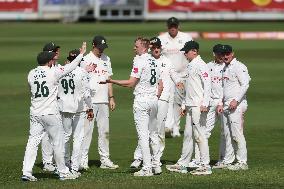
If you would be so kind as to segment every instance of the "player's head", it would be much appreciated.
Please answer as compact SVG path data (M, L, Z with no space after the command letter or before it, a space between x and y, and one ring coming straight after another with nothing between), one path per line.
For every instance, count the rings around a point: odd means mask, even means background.
M177 18L173 17L172 17L168 19L167 22L167 26L169 35L173 38L176 37L179 29L179 20Z
M103 53L106 48L108 48L107 42L105 38L106 37L100 36L102 35L98 35L93 38L93 43L92 41L93 48L96 48L101 56L102 52Z
M134 44L134 48L133 48L135 52L136 55L141 55L148 52L149 44L149 39L143 37L139 37L135 39Z
M232 46L228 45L223 45L222 50L223 59L224 63L229 64L230 64L230 63L234 58L234 54Z
M54 59L58 60L60 55L60 46L56 45L54 42L50 42L46 44L45 44L43 48L43 51L50 52L54 52L56 53L56 57Z
M213 54L215 62L218 63L222 63L223 61L223 55L222 53L223 49L223 45L221 44L216 44L215 46L214 44L212 51L213 49Z
M186 58L190 61L194 59L194 58L198 56L199 48L199 44L195 41L189 41L187 42L186 42L184 46L180 51L183 51Z
M67 63L71 62L80 54L80 50L79 49L75 49L70 51L69 52L67 59L68 60Z
M162 47L160 39L158 37L154 37L150 39L150 49L152 54L155 58L159 58L161 54L161 47Z
M46 66L46 65L50 67L53 65L56 60L54 59L56 55L56 53L54 52L42 51L44 52L40 52L37 56L37 61L40 66Z

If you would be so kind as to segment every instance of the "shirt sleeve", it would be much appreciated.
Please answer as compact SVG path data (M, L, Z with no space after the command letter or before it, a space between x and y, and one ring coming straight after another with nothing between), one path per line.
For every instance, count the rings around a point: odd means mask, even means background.
M110 78L113 74L112 67L111 66L111 62L109 58L108 61L108 74Z
M64 66L56 67L55 70L55 76L57 81L64 76L72 71L78 66L82 59L83 55L81 54L79 54L71 63L67 64Z
M211 91L211 79L209 74L209 70L206 64L204 63L205 64L201 64L199 71L199 74L201 79L203 83L204 89L203 100L202 105L206 107L208 107L210 99Z
M249 87L249 83L251 79L248 72L247 67L245 65L241 65L237 70L236 68L236 75L241 86L240 85L240 89L235 99L236 101L240 102L242 98L243 98L247 91Z
M92 92L90 88L89 79L87 72L84 70L82 70L82 79L83 93L83 97L86 104L89 109L93 109L92 105L91 94Z
M141 65L142 65L143 62L139 59L137 58L133 60L133 66L130 76L133 77L140 79L139 78L141 77L142 69L143 69Z

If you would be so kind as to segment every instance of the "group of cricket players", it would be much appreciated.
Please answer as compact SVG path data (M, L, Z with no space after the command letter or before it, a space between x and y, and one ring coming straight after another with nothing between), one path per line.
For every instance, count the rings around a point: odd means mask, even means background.
M86 55L86 41L80 49L71 50L64 65L57 64L60 54L60 47L51 42L46 44L37 57L38 66L29 72L28 78L31 94L30 121L30 130L23 163L23 174L21 178L24 181L37 181L37 178L33 176L32 171L37 155L38 146L41 144L43 163L43 170L57 174L60 180L75 179L81 176L80 171L89 169L88 162L88 154L91 143L95 120L98 130L98 150L102 169L119 169L118 165L111 161L109 149L109 110L113 111L116 105L112 85L134 88L133 115L138 138L137 146L134 153L134 160L129 167L137 170L133 176L150 176L162 174L161 161L165 147L165 136L180 137L180 117L185 116L186 120L182 150L180 157L176 164L166 166L167 171L197 175L207 175L212 174L212 169L248 170L246 142L243 131L244 114L247 109L246 93L249 87L250 77L246 66L235 58L231 45L217 44L213 47L213 60L206 64L199 54L199 44L191 38L189 34L179 31L179 20L173 16L167 20L168 31L157 37L149 39L142 37L135 38L134 49L136 55L133 60L133 64L129 79L125 80L115 80L110 77L113 75L110 58L103 52L108 46L105 37L98 35L93 38L91 51ZM215 165L210 166L210 160L208 140L218 119L221 123L221 129L219 159Z

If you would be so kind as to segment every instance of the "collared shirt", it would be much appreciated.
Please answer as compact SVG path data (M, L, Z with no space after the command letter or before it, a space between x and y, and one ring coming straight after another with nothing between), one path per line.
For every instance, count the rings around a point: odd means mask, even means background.
M223 72L223 97L225 104L228 104L234 99L239 102L246 100L246 93L249 87L249 83L251 79L248 72L247 68L244 64L240 62L235 58L230 62L230 64L229 65L225 65Z
M208 68L206 64L201 58L199 55L191 61L188 65L187 68L187 72L188 72L185 84L185 94L186 92L185 101L185 105L188 106L200 106L202 105L208 107L210 98L211 90L211 85L209 72Z
M102 81L106 81L109 77L113 75L110 58L104 54L103 54L99 57L95 56L92 51L84 57L80 65L83 68L89 73L90 83L90 89L96 92L92 94L92 103L107 103L109 102L108 95L108 84L98 84Z

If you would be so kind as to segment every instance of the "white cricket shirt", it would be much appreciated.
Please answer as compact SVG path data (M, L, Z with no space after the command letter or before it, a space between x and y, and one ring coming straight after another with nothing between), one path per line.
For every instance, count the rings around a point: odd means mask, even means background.
M223 105L222 101L223 99L223 90L222 83L223 73L223 69L225 65L224 63L217 63L214 61L212 61L208 63L207 66L209 70L209 74L211 78L211 96L210 105L215 106L213 105ZM217 101L217 104L216 103Z
M31 93L31 100L30 115L47 115L58 114L59 112L57 99L58 89L58 83L59 79L73 70L78 66L83 56L83 55L79 54L77 58L70 63L64 66L57 67L39 66L29 72L28 77L28 82L30 87Z
M130 77L134 77L139 79L139 81L135 87L134 91L135 99L150 98L154 97L155 99L156 97L158 88L158 84L160 76L161 65L156 61L156 59L149 54L144 54L140 56L138 57L140 58L134 58L132 71Z
M249 83L251 79L248 72L247 68L244 64L240 62L235 58L230 62L230 64L229 65L225 65L223 72L223 97L225 105L227 105L234 99L240 103L241 101L246 100L246 93L249 87Z
M200 106L202 105L208 107L210 98L211 90L211 85L209 72L208 68L206 64L201 58L199 55L197 57L193 59L189 64L188 62L187 70L188 74L186 79L185 86L186 95L185 100L185 105L188 106Z
M62 112L75 113L85 111L87 110L87 107L92 110L91 94L87 72L82 68L81 67L77 67L77 68L60 79L59 83L58 96L59 110Z
M90 86L91 90L96 91L96 92L92 94L92 103L107 103L109 102L108 93L108 84L99 84L99 82L104 81L106 81L109 77L113 75L112 69L111 66L110 58L104 54L103 54L99 57L95 56L92 51L84 57L83 60L80 65L83 68L89 73L90 82Z
M171 90L175 85L172 79L171 78L171 70L175 69L174 68L170 60L164 56L162 54L159 59L156 59L159 65L160 63L161 67L161 72L160 79L162 80L163 84L163 90L159 99L161 100L168 101L169 101L170 96L171 92Z
M183 32L178 31L178 33L176 37L174 38L171 37L168 32L164 33L158 37L161 41L162 45L162 54L163 54L168 58L169 58L172 63L177 71L182 71L185 66L183 66L187 64L187 61L185 57L181 51L179 50L183 48L185 43L192 40L192 38L190 35Z

